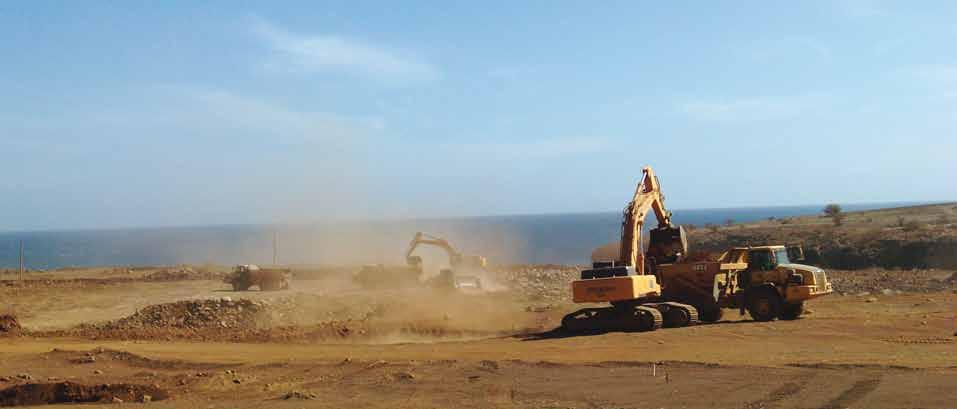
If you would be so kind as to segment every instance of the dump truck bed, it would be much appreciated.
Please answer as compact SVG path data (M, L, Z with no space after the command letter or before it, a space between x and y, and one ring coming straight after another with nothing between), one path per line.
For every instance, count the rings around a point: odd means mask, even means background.
M669 264L662 264L657 266L657 273L662 289L662 294L665 299L680 300L688 302L700 302L714 299L715 283L716 276L720 282L727 279L719 276L744 270L748 267L748 263L724 263L716 261L701 261L699 262L684 262Z

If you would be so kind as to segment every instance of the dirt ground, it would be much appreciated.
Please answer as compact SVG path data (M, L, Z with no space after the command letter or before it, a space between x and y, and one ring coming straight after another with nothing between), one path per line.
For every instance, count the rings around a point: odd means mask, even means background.
M73 271L61 281L53 274L33 283L0 282L0 314L15 314L21 328L15 333L0 334L0 406L71 400L91 407L122 402L160 408L330 408L353 407L388 408L847 408L952 408L957 400L957 289L952 272L863 271L833 273L838 293L809 303L810 313L799 320L756 323L729 310L721 323L651 332L568 336L555 330L562 315L578 307L567 302L567 283L575 268L556 266L527 266L497 272L502 291L463 294L422 289L368 291L357 287L343 274L294 282L290 291L236 293L215 279L147 280L145 272L117 281L115 269Z

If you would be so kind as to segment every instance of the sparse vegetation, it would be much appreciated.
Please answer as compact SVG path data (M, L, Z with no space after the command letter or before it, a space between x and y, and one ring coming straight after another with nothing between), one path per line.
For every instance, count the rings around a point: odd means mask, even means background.
M924 226L919 222L915 220L912 220L907 222L902 226L904 231L907 232L911 232L921 230Z
M843 209L842 208L839 204L833 203L825 206L823 210L823 213L828 216L832 217L836 214L838 214L842 213Z
M715 224L711 223L707 223L706 225L705 223L705 228L712 233L716 233L719 229L719 226Z
M833 222L835 226L841 226L846 218L846 215L843 211L842 207L839 204L834 203L824 206L823 212L826 216L831 217Z
M846 217L846 214L842 213L837 213L831 216L834 225L837 226L842 226Z

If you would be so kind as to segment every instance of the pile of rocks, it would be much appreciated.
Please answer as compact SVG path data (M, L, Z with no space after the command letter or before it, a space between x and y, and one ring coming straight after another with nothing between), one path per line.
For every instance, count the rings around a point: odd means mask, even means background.
M539 300L558 301L570 299L570 282L578 278L581 270L574 266L548 265L525 265L505 268L504 277L510 288L519 292L531 300Z
M264 325L263 319L268 320L265 310L269 307L266 301L234 300L225 297L220 299L206 300L190 300L149 306L128 317L99 324L92 324L96 329L105 330L124 330L150 328L200 329L219 328L256 328Z
M176 281L199 280L220 280L224 277L223 273L205 270L198 270L188 267L182 267L180 268L166 269L151 273L143 277L148 281Z
M957 289L957 273L946 270L897 270L868 269L851 271L837 270L827 270L829 280L838 293L851 294L869 293L906 292L931 292L951 290Z
M9 335L15 335L20 333L22 329L15 315L9 314L0 314L0 336Z

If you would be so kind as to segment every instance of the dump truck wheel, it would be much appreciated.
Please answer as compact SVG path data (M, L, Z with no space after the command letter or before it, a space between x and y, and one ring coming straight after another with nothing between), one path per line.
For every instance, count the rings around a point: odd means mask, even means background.
M773 291L764 289L756 291L748 297L747 309L751 317L756 321L771 321L779 316L781 309L781 304L780 297Z
M804 304L805 303L801 302L796 304L785 303L781 308L780 317L783 320L794 320L799 318L803 314L804 310Z

